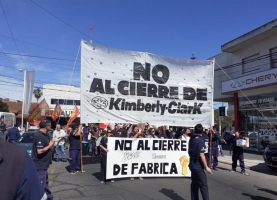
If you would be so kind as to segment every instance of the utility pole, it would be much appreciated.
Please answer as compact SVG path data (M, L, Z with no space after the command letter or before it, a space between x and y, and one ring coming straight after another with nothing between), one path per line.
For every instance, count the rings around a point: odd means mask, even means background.
M90 31L90 43L92 43L92 39L93 25L91 20Z

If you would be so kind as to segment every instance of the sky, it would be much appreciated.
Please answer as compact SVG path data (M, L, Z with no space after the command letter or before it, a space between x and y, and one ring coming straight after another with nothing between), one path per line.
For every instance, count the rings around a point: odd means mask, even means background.
M166 56L181 58L189 58L194 54L197 59L204 60L220 53L222 45L242 35L277 18L277 0L234 0L230 1L216 0L131 0L22 0L0 0L0 97L15 100L22 100L23 82L23 73L18 70L36 70L35 87L40 87L44 84L56 84L80 86L80 54L79 49L81 40L89 41L91 35L93 43L126 50L145 52ZM91 23L93 28L92 35L90 29Z

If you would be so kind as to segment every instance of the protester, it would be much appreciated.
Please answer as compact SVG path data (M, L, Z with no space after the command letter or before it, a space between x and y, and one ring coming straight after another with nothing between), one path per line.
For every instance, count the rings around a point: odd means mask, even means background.
M242 136L238 130L237 132L236 130L235 135L231 140L230 153L231 156L232 154L232 170L231 168L230 172L235 172L236 170L237 165L237 161L238 159L240 164L241 170L241 174L248 176L250 175L245 171L244 156L244 152L243 147L241 147L237 146L237 140L241 139L245 139L246 138ZM233 154L232 152L233 150Z
M139 138L141 134L139 131L139 129L137 125L133 125L132 127L132 131L129 135L129 138ZM133 176L132 178L130 178L131 181L135 181L134 180ZM140 177L139 176L140 180L144 180L142 179L144 178Z
M42 120L39 124L39 130L35 135L34 133L33 145L32 154L31 156L36 167L38 176L41 183L42 187L45 192L47 196L47 199L52 200L53 198L48 185L48 174L47 170L49 167L51 160L51 156L52 152L51 149L54 145L55 142L54 139L49 140L49 136L47 133L51 128L51 122L48 120Z
M169 133L168 137L169 139L173 139L175 135L175 132L174 132L172 127L170 127L168 131Z
M72 125L72 130L70 133L69 137L70 147L69 149L70 171L71 174L75 174L75 173L80 171L81 169L80 163L81 165L80 158L80 138L83 133L82 132L82 125L79 125L77 129L76 125Z
M121 138L127 138L128 136L127 130L123 130L120 135Z
M148 132L148 136L147 134L146 138L158 138L155 134L155 129L154 128L150 128Z
M175 139L179 139L180 137L183 133L182 134L183 128L182 127L178 127L178 129L175 135L174 136Z
M159 136L157 137L163 139L168 139L167 135L165 133L164 127L162 126L161 125L158 129Z
M212 166L213 170L217 171L218 159L218 152L219 138L218 133L217 135L215 128L214 130L212 126L210 129L211 138L210 136L209 141L211 142L209 142L211 146L212 147L208 149L210 150L211 148L211 153L209 150L211 157L212 155L213 160L212 162Z
M107 154L109 151L107 146L108 142L108 137L113 137L112 132L112 130L107 130L107 134L103 137L102 138L100 143L101 155L101 183L107 182L106 176L107 160ZM112 182L114 182L113 178L111 181Z
M207 166L206 159L204 154L205 150L205 145L203 139L202 140L203 127L200 123L195 126L195 135L193 135L189 142L189 148L188 152L190 157L189 166L189 167L191 171L191 199L194 200L198 200L199 198L199 188L202 195L203 200L209 200L209 196L207 178L204 170L205 168L208 173L212 173L210 168Z
M113 131L114 138L115 137L120 137L121 132L120 131L120 126L119 125L115 125L115 127Z
M190 129L186 127L184 127L184 129L182 130L184 130L183 134L178 138L182 140L187 140L187 142L190 138L190 136L189 136L191 133Z
M54 143L55 148L56 162L59 162L59 152L61 152L62 156L62 162L66 162L67 161L66 159L65 148L65 144L67 135L65 131L63 130L59 124L57 124L56 127L55 131L53 133L53 137L55 141L55 145Z
M209 152L209 130L207 129L204 130L206 131L202 134L202 138L204 141L206 149L204 154L206 159L207 164L210 168Z
M6 140L11 143L13 143L17 142L20 138L21 136L19 131L17 127L17 124L15 124L13 128L9 129L6 136Z
M227 144L227 142L225 141L223 136L221 130L218 131L219 142L218 149L221 154L221 156L225 156L224 155L222 151L222 146L223 144Z
M39 179L37 173L35 166L31 158L27 153L24 148L14 145L8 143L0 139L0 185L0 189L1 199L5 200L9 199L26 200L46 200L47 197L42 187Z

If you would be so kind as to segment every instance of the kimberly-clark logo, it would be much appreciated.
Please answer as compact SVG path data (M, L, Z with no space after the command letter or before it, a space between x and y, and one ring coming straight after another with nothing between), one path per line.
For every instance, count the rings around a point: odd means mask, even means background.
M94 97L91 101L91 105L98 109L103 109L107 107L108 106L108 102L105 98L98 96Z
M231 88L238 88L243 86L244 85L244 81L238 81L234 83L232 83L231 86L230 84Z

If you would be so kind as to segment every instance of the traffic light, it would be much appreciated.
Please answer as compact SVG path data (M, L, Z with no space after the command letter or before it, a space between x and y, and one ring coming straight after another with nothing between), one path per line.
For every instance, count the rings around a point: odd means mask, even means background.
M219 116L227 116L227 107L219 107Z

